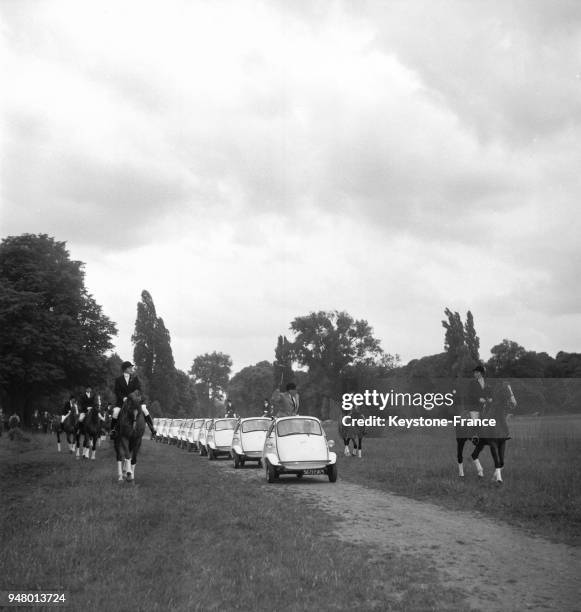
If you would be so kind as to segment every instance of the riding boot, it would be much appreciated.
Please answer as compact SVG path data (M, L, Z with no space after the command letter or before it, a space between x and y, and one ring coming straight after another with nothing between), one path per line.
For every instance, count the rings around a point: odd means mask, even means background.
M150 414L149 414L145 416L145 420L150 430L152 436L155 436L156 434Z

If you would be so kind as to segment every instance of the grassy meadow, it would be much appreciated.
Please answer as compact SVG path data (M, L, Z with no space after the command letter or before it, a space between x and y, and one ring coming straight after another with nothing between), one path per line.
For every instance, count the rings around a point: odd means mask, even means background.
M557 541L578 545L581 541L581 457L579 451L581 439L581 416L516 417L509 422L512 439L507 442L503 475L504 485L498 486L490 480L495 467L487 446L479 456L485 472L484 479L477 478L470 456L474 446L469 442L464 447L464 478L458 478L454 428L396 430L388 427L374 432L383 436L364 438L363 459L344 458L340 461L339 473L342 478L361 484L411 497L430 501L452 509L479 511ZM326 425L328 436L336 441L336 451L342 455L343 441L338 437L336 423Z
M116 482L114 455L108 441L97 451L97 461L76 460L67 453L57 454L54 436L37 435L29 442L10 442L6 436L0 437L0 463L2 467L0 517L1 564L0 590L66 590L70 598L69 610L135 611L200 610L334 610L363 609L394 610L464 610L462 593L442 587L433 571L423 559L397 553L377 555L370 566L370 549L341 542L332 535L333 519L315 506L304 507L289 489L266 484L262 478L241 478L231 465L224 466L179 449L145 440L136 472L136 484Z

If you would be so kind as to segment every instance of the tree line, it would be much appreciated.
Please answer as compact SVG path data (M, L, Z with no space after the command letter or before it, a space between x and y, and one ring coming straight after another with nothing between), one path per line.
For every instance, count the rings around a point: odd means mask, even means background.
M400 389L427 387L436 380L456 381L469 378L474 365L480 364L480 342L470 310L463 321L459 313L445 308L443 352L402 364L398 355L385 352L366 319L357 319L343 311L319 311L296 317L289 325L289 336L280 334L273 346L273 361L263 360L231 375L232 357L219 351L196 356L187 373L175 367L170 334L148 291L143 289L138 303L133 342L133 359L154 415L182 417L221 415L226 398L232 400L235 411L243 416L259 413L265 398L276 404L287 383L293 380L300 389L302 409L321 418L334 417L341 393L396 384ZM84 263L71 260L65 243L43 234L5 237L0 244L0 402L5 412L17 412L28 422L34 409L54 411L70 392L80 392L87 383L100 390L104 402L112 402L113 379L119 374L121 359L113 350L117 326L107 317L84 285ZM545 410L554 404L565 410L577 410L580 395L573 380L581 377L581 354L560 352L555 357L527 350L514 341L506 339L493 347L486 365L489 376L532 381L519 384L530 405ZM536 388L532 379L544 379ZM555 381L553 388L547 378Z

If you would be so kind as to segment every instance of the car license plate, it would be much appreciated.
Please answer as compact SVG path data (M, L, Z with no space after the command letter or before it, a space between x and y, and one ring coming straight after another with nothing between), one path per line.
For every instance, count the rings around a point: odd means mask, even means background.
M308 469L304 470L304 474L307 475L321 475L326 473L325 469L321 468L317 469Z

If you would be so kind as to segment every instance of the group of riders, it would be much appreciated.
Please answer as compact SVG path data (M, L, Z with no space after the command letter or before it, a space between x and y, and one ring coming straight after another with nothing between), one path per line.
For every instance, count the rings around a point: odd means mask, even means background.
M74 451L75 446L79 457L80 439L84 436L83 447L83 457L88 458L92 446L93 454L91 458L95 459L95 445L97 437L109 433L112 440L117 440L119 433L119 416L122 406L131 397L137 411L141 412L153 435L156 433L149 413L141 395L141 384L138 377L134 373L134 365L127 361L122 363L122 375L115 379L114 385L115 405L110 404L104 409L102 405L100 396L95 394L91 385L87 385L83 394L78 398L73 395L66 401L59 416L53 420L52 428L57 434L58 448L60 452L60 434L66 433L70 451ZM138 415L133 415L135 421Z

